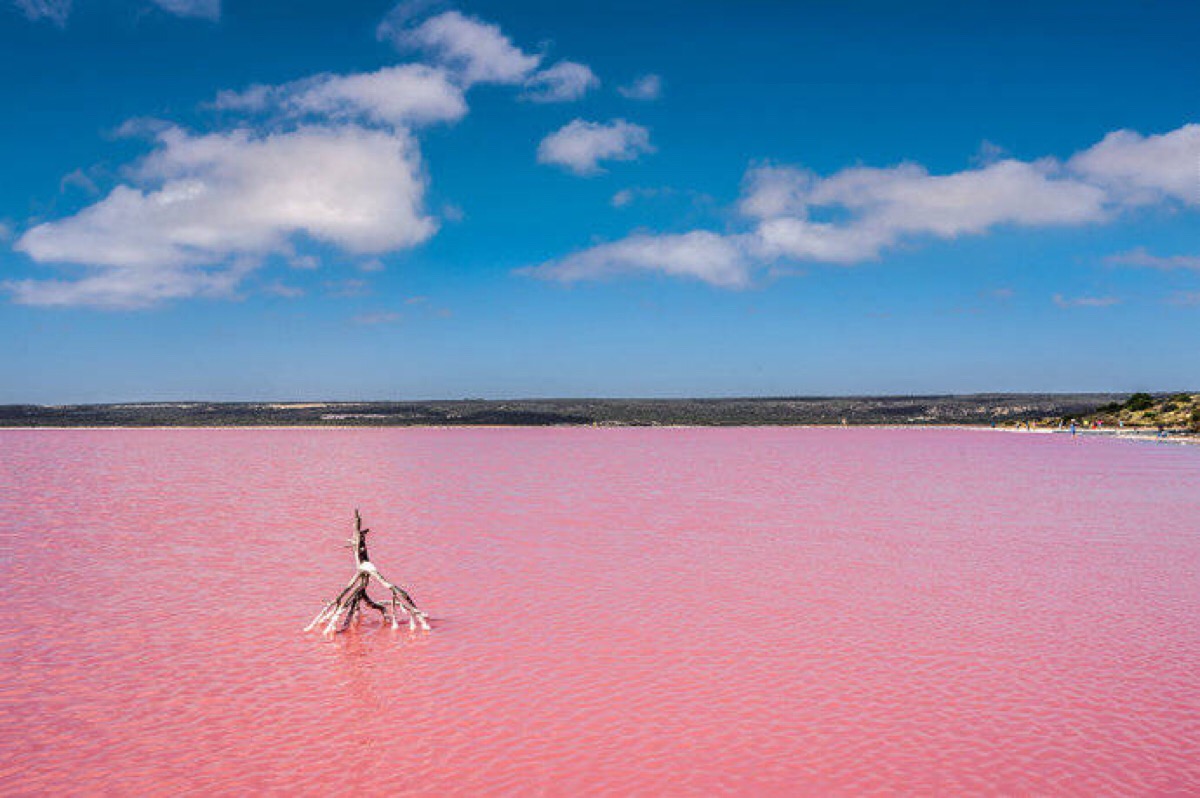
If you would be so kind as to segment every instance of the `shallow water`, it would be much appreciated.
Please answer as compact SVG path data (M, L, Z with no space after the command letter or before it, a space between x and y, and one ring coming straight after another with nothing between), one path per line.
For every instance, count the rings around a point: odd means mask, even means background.
M964 430L712 429L41 430L0 431L0 793L221 793L618 794L855 794L890 791L929 793L1151 794L1200 792L1200 448ZM432 633L392 632L370 615L357 630L331 640L300 630L353 573L352 554L342 547L356 505L372 528L371 557L387 577L405 583L435 620Z

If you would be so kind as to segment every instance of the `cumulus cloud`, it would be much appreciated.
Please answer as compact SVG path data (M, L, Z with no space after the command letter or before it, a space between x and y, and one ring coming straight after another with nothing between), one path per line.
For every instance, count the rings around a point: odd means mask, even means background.
M660 98L662 91L662 78L656 74L647 74L637 78L628 85L618 87L617 92L628 99L644 101L652 101Z
M1144 247L1140 247L1123 253L1119 253L1105 258L1105 264L1116 266L1127 266L1167 271L1178 270L1200 270L1200 256L1179 255L1169 256L1156 256L1150 253Z
M752 267L776 267L781 260L849 265L879 259L888 249L909 242L984 234L999 227L1071 226L1110 222L1131 206L1153 203L1200 205L1195 196L1200 160L1200 125L1188 125L1165 134L1148 136L1120 130L1064 162L1049 158L1032 161L1001 158L998 150L972 168L947 174L932 174L920 164L908 163L883 168L856 166L823 176L805 168L782 165L758 165L747 171L737 208L745 223L742 231L726 236L700 230L711 244L715 236L737 251L748 278ZM610 252L623 252L625 242L636 242L636 251L648 251L653 235L642 234L575 253L554 264L578 279L612 273L616 268L595 268L595 263L610 263ZM1197 261L1189 257L1157 258L1137 250L1109 259L1113 263L1158 268L1195 268ZM1113 297L1060 299L1062 307L1114 305ZM640 268L676 274L673 265L642 260ZM583 148L573 162L585 172L594 166ZM620 208L635 199L633 191L615 194L613 204ZM678 240L675 234L660 236L664 240Z
M627 161L636 159L639 155L655 151L649 140L649 131L644 127L619 119L606 123L597 123L576 119L543 139L538 148L538 162L561 166L579 175L593 175L601 172L600 161L607 160Z
M573 101L582 98L587 91L599 85L600 81L588 66L578 63L564 60L534 74L526 82L523 97L532 101L544 103Z
M413 23L407 6L401 6L381 24L378 31L380 37L391 41L400 50L421 52L434 62L452 71L465 87L479 83L520 84L540 66L541 56L524 52L505 35L498 26L452 10Z
M379 27L379 36L423 55L427 63L400 64L365 73L316 75L277 85L254 85L242 91L222 91L208 107L233 117L232 130L192 133L161 120L135 118L122 125L116 135L146 138L154 150L124 170L125 182L74 215L36 225L21 236L14 247L38 263L83 267L81 277L0 283L19 302L42 305L86 304L107 307L138 307L191 296L233 296L244 277L273 255L300 269L316 263L297 248L315 241L360 257L364 272L383 267L376 255L418 245L435 233L437 222L424 208L426 180L414 131L433 123L453 123L467 114L466 91L477 83L497 83L521 87L524 98L542 103L576 99L600 82L586 65L564 60L541 70L542 56L521 51L497 26L456 11L427 15L437 1L419 0L400 4ZM219 0L153 0L173 14L217 18ZM27 15L66 19L70 0L16 0ZM86 172L77 171L63 179L62 187L98 191ZM608 152L601 146L592 160L629 157L621 148ZM447 203L444 218L461 219L461 211Z
M1122 130L1109 133L1096 145L1075 155L1068 163L1070 170L1087 180L1108 190L1114 200L1127 204L1141 205L1155 203L1169 199L1191 205L1200 205L1200 124L1189 124L1165 134L1145 136L1133 131Z
M421 64L408 64L384 68L374 72L345 75L320 75L275 86L255 85L239 92L221 92L211 106L218 110L240 112L270 112L293 118L316 117L340 120L357 120L394 126L415 126L440 122L454 122L466 115L467 107L462 88L452 82L446 71Z
M369 255L416 245L433 235L436 225L423 211L425 179L416 145L408 135L347 125L338 127L303 127L291 132L261 135L245 130L196 136L174 127L159 134L158 147L130 170L133 180L73 216L33 227L18 239L15 248L40 263L79 264L93 271L80 281L27 281L6 286L25 304L93 304L113 307L137 306L177 297L227 295L250 268L266 255L290 255L297 236L337 246L352 254Z
M677 277L687 277L725 288L739 288L749 284L750 266L738 239L704 231L694 231L679 235L634 235L622 240L593 247L522 271L529 275L568 283L640 272L656 272Z
M907 236L924 235L947 238L980 233L1001 224L1031 226L1077 224L1105 219L1105 194L1101 189L1058 173L1058 167L1050 162L1028 163L1009 159L950 175L931 175L920 165L906 164L890 168L854 167L823 178L805 170L775 167L751 170L739 207L745 215L763 220L758 232L768 253L810 260L852 263L877 257L882 249ZM810 216L824 212L842 213L848 220L832 223L812 221Z

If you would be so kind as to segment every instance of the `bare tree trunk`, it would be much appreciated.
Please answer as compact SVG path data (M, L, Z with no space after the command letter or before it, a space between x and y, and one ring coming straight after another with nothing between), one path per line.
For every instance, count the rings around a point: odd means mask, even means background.
M403 612L407 618L410 630L415 630L419 624L423 630L430 630L426 614L418 608L415 602L403 588L386 580L370 560L367 549L366 536L370 530L363 527L359 511L355 509L355 529L348 546L355 551L356 574L343 590L327 604L304 630L309 631L323 623L323 633L327 635L346 630L358 618L360 604L364 604L380 613L384 621L390 619L393 630L398 628L398 613ZM390 606L376 601L369 596L367 590L372 577L392 593Z

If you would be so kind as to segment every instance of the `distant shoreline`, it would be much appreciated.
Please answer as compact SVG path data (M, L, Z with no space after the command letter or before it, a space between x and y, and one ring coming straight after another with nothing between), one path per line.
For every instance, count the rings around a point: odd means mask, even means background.
M581 399L453 400L387 402L178 402L66 405L0 405L0 428L29 427L330 427L427 426L838 426L893 425L900 426L977 426L1030 421L1044 424L1047 419L1081 418L1103 406L1125 399L1124 394L982 394L968 395L725 398L721 399Z
M811 424L699 425L567 424L534 426L526 425L466 425L424 424L392 425L224 425L84 426L80 425L60 426L41 425L29 426L0 426L0 433L8 431L186 431L190 430L221 431L322 431L413 429L432 430L468 430L587 429L622 430L637 429L678 430L716 429L735 430L766 429L902 429L920 431L947 430L961 430L1018 434L1053 435L1071 435L1068 428L1024 428L978 424L906 424ZM1154 430L1125 429L1078 429L1074 438L1102 438L1143 442L1200 445L1200 433L1175 430L1162 437Z

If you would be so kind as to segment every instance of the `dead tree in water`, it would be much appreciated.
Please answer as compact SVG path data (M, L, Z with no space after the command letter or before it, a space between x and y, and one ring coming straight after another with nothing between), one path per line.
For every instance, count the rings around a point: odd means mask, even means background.
M378 611L386 622L389 617L389 606L372 599L366 591L372 577L391 592L390 617L392 629L398 628L398 613L402 612L408 617L409 630L415 630L418 624L425 630L430 630L425 613L419 609L409 594L402 588L386 580L370 560L367 551L366 536L370 530L363 528L360 513L355 509L355 530L347 546L355 550L356 571L355 576L339 594L329 602L304 630L309 631L324 622L323 633L327 635L346 630L357 617L362 603Z

